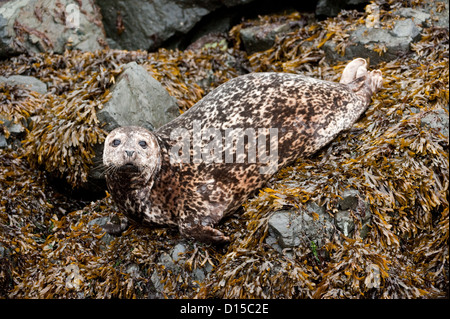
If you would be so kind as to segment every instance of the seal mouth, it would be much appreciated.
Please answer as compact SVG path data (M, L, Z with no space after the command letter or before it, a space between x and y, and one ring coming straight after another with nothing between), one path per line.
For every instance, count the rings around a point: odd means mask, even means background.
M140 171L139 167L131 163L126 163L118 168L118 171L126 173L139 173Z

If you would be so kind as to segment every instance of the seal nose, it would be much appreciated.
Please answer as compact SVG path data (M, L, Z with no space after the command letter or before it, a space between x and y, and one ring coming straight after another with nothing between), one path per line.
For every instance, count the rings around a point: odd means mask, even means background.
M134 151L131 151L125 150L125 152L127 156L128 157L132 157L132 156L134 153Z

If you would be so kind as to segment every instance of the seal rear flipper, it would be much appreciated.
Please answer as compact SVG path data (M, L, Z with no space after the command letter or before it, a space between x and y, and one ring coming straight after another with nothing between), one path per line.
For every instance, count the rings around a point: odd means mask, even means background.
M114 215L110 220L105 223L102 227L108 234L117 236L122 234L130 225L130 224L127 218L121 218L116 215Z
M357 79L363 77L365 77L367 73L367 62L365 59L359 58L354 59L354 60L347 64L342 73L341 80L340 78L340 83L348 85Z
M367 61L361 58L357 58L347 64L343 71L340 81L340 83L348 86L358 97L362 101L365 106L368 106L371 100L372 95L378 91L383 85L383 81L382 74L380 70L374 70L369 72L367 69L368 66Z

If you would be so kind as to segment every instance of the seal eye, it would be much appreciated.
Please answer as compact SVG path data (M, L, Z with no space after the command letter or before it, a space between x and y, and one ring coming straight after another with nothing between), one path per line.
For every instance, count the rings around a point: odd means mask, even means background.
M139 141L139 145L143 148L145 148L143 149L147 148L147 142L143 141Z
M118 139L114 139L112 142L112 146L115 147L119 146L121 143L122 142Z

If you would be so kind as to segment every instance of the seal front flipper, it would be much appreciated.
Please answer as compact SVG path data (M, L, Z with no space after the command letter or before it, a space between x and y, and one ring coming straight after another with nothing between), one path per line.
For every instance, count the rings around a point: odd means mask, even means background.
M108 234L117 236L122 234L128 227L130 225L128 219L126 218L120 218L116 215L114 215L110 220L105 223L102 227Z
M212 226L200 224L202 222L198 220L189 221L186 219L180 220L178 224L179 230L182 235L186 237L195 239L205 243L218 244L227 244L231 239L220 231L212 227Z

